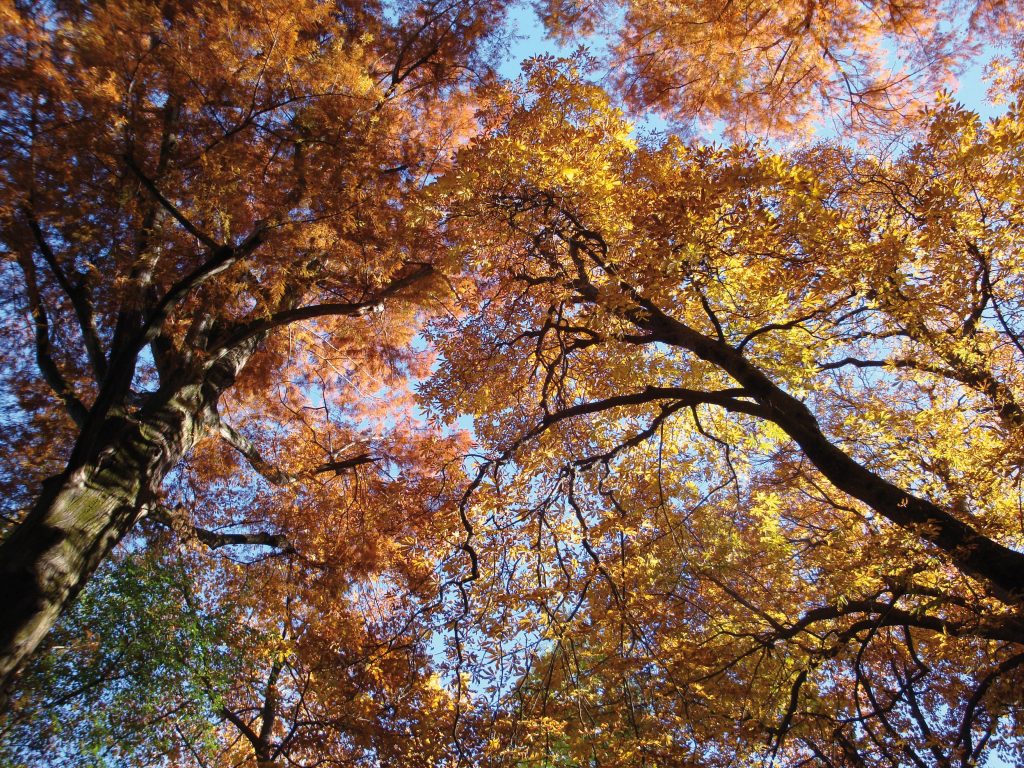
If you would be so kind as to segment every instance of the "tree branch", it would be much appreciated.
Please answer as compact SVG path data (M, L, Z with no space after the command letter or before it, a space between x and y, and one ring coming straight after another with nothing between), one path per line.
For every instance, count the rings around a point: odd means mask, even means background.
M224 440L238 451L248 462L252 469L273 485L283 487L291 485L298 481L297 477L281 470L263 458L251 440L223 420L218 418L216 424L217 431Z
M954 747L963 745L963 752L962 765L966 767L975 764L976 757L971 731L975 716L975 712L989 689L996 679L1024 663L1024 651L1008 658L1002 662L980 682L973 692L966 705L962 722Z
M1001 544L929 501L906 491L866 468L825 436L816 418L804 403L787 392L737 350L717 339L709 337L669 315L619 276L613 265L606 264L599 253L574 239L570 244L570 257L582 263L579 251L585 251L596 265L618 280L619 289L630 304L611 303L590 280L582 264L578 265L578 277L567 284L585 301L604 308L611 314L625 320L669 346L685 350L725 372L743 387L745 395L756 401L756 407L743 402L744 411L772 421L797 443L810 461L835 487L866 504L887 519L942 550L960 571L987 584L995 597L1006 604L1015 605L1024 602L1024 554ZM591 234L569 213L565 213L585 238Z
M237 325L226 333L223 338L213 346L213 350L227 350L249 339L266 333L275 328L304 320L330 316L362 317L382 309L384 301L402 289L420 280L433 272L433 266L426 263L407 275L393 280L378 292L373 298L358 302L317 304L297 307L276 312L267 317Z
M243 533L227 533L209 530L193 526L192 531L197 539L212 550L230 546L265 546L278 549L284 554L296 551L283 534L274 534L265 532Z
M900 626L912 627L954 637L972 637L1024 645L1024 622L1015 617L1004 617L1002 621L992 620L973 623L947 620L925 614L918 608L900 609L893 604L873 599L847 601L841 605L827 605L809 610L790 626L777 625L772 631L761 636L758 642L771 643L791 639L818 622L829 621L856 614L876 615L880 618L856 622L841 633L848 637L865 627Z
M130 156L126 155L123 159L127 168L133 173L143 186L164 209L190 234L202 243L213 253L225 247L210 236L204 233L185 216L169 199L164 196L154 181L144 173Z
M17 254L17 261L24 275L27 296L35 330L35 344L37 364L48 386L63 403L68 414L79 427L83 426L87 417L87 410L78 398L60 371L52 357L49 335L49 322L36 279L35 266L31 256L20 251Z
M106 375L107 361L99 337L91 301L86 291L79 285L73 284L59 263L55 253L46 238L39 223L29 208L25 207L23 211L38 248L61 288L70 300L80 328L84 345L97 382L101 382Z
M144 322L132 346L136 352L156 337L174 306L181 301L193 290L253 252L263 243L266 230L265 225L259 223L250 234L235 246L219 246L204 263L172 285L167 292Z
M246 739L250 742L254 749L258 749L260 743L257 735L241 717L223 705L220 710L220 714L238 728Z
M706 336L670 316L629 288L634 307L611 309L640 329L657 335L664 344L687 350L727 373L743 387L745 395L757 401L758 407L745 406L748 412L772 421L800 446L806 456L834 486L867 505L889 520L940 548L962 572L987 583L996 597L1007 605L1024 602L1024 555L994 541L931 502L902 489L863 466L824 435L815 417L803 402L786 392L736 350L726 344ZM584 297L597 303L602 301L593 286L576 285Z
M704 404L714 404L735 412L764 417L766 412L757 403L736 398L749 396L744 388L734 388L707 392L679 387L669 387L647 386L641 392L615 396L595 401L587 402L553 412L545 416L539 425L529 432L523 439L529 439L538 435L547 429L562 421L579 416L602 412L625 406L644 404L664 400L676 401L681 406Z
M180 511L172 510L163 505L157 505L149 509L149 519L164 527L197 540L213 550L231 546L264 546L278 549L283 554L290 554L296 551L284 534L265 532L227 532L205 529L183 521L186 515Z
M742 352L749 343L761 335L777 330L790 330L796 327L819 314L823 310L817 309L807 314L782 323L769 323L747 334L736 347L737 352Z
M859 368L884 368L889 367L911 369L956 381L987 397L995 407L1000 417L1007 425L1017 428L1024 426L1024 412L1007 386L995 378L991 371L979 365L965 363L963 359L951 353L939 350L938 354L943 358L949 367L945 367L907 358L897 358L885 360L864 360L849 356L838 360L818 364L819 370L833 370L848 366ZM912 334L911 338L920 343L928 343L929 340L923 340Z
M147 318L130 346L131 352L136 352L153 339L174 306L193 290L253 252L263 243L267 227L261 222L242 240L235 245L222 244L202 232L177 209L160 191L156 184L143 173L130 157L125 157L126 164L143 185L168 212L191 234L208 248L209 256L205 262L170 287L167 292Z
M226 442L237 450L248 462L252 469L273 485L279 487L286 487L296 484L302 479L302 475L297 475L283 471L265 459L250 439L218 417L215 426L218 433ZM361 454L350 458L326 462L315 467L303 474L310 476L332 472L339 473L366 464L380 461L382 457L376 457L369 454Z

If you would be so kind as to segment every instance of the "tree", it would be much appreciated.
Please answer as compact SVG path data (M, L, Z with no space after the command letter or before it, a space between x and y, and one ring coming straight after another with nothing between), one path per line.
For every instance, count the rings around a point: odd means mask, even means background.
M905 130L908 118L971 59L985 40L1005 41L1020 14L1012 3L986 0L971 3L888 0L881 2L761 2L754 0L720 3L625 0L594 3L571 0L549 0L542 4L547 27L564 40L581 39L598 30L612 41L608 59L615 72L615 84L628 104L643 112L652 108L684 124L696 118L721 119L728 135L792 133L829 117L844 125L869 129L895 124Z
M951 102L930 115L924 141L887 160L826 143L784 156L756 146L704 147L676 139L641 147L602 89L581 80L572 62L538 60L519 94L511 91L489 115L491 133L459 152L457 167L436 185L434 204L470 276L460 295L477 310L433 325L445 364L426 390L447 414L473 413L485 452L463 501L467 581L481 604L522 622L523 634L512 637L481 616L476 639L501 665L499 688L513 688L501 752L507 759L628 764L732 764L781 758L832 765L974 765L993 747L1020 755L1020 674L1024 664L1024 532L1019 515L1024 347L1021 342L1021 115L1016 107L988 125Z
M5 681L45 642L12 698L0 744L11 762L128 760L145 764L773 764L972 766L996 750L1019 754L1024 585L1021 492L1021 112L985 124L944 99L923 121L920 141L881 157L833 142L780 153L755 144L709 147L674 137L641 145L611 96L564 61L534 60L521 86L493 84L485 61L501 7L471 0L420 4L131 2L7 4L2 9L2 328L4 518ZM844 97L854 110L886 111L903 84L878 79L877 41L902 40L935 83L961 61L946 5L797 5L728 4L712 19L696 7L628 9L620 58L639 45L643 70L619 69L628 106L727 119L735 136L754 126L784 132ZM481 453L436 423L417 422L417 401L451 421L472 414ZM976 5L971 36L1010 26L1006 6ZM665 65L696 69L695 86L680 91ZM47 710L89 714L36 724ZM1004 69L1001 86L1017 97L1020 79Z
M432 235L404 216L403 198L442 162L467 122L470 84L489 75L479 47L496 23L499 7L481 2L330 4L312 1L221 4L215 2L3 3L0 212L3 222L5 477L8 533L0 551L5 589L0 675L5 686L114 546L146 516L190 528L188 499L167 498L166 478L190 478L203 488L237 469L237 458L199 448L211 434L227 441L267 485L292 488L343 472L384 481L417 461L416 432L403 428L401 392L425 362L406 345L415 332L415 305L432 287ZM291 548L282 510L265 511L241 529L195 531L206 545ZM378 399L348 397L346 390L381 393L386 386L398 407L387 412ZM254 500L232 486L221 504ZM305 417L309 407L322 409L319 424Z

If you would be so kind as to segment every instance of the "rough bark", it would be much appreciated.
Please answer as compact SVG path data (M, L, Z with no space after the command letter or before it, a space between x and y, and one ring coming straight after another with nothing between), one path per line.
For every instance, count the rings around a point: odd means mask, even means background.
M31 512L0 547L0 573L6 592L0 612L0 691L6 691L64 609L71 603L98 566L139 520L146 505L157 498L164 478L201 436L216 413L217 400L245 364L256 341L218 360L216 364L154 394L149 404L134 415L110 415L103 424L101 439L83 434L96 445L84 461L47 480Z

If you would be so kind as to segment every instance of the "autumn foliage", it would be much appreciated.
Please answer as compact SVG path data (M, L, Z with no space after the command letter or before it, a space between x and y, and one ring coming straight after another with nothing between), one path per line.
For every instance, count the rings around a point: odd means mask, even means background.
M409 346L418 326L417 302L435 288L433 232L404 215L402 200L448 160L468 121L471 87L490 77L476 47L495 23L495 7L460 4L383 8L286 2L224 5L220 3L4 4L3 125L4 339L7 516L12 531L3 548L5 677L18 669L101 562L113 583L132 585L116 574L144 550L151 569L180 568L188 578L173 587L196 602L200 617L210 601L226 606L220 632L201 639L214 650L234 636L258 639L239 646L232 680L195 678L179 694L233 733L217 739L167 735L183 754L229 749L265 762L325 742L340 761L383 747L356 733L384 720L371 703L338 719L339 705L368 688L388 690L407 707L435 695L398 693L426 685L422 630L408 631L402 619L434 591L429 557L446 539L446 501L459 472L458 439L416 424L408 382L428 372L429 356ZM117 646L68 643L69 669L109 676L121 668ZM323 671L325 647L349 655L358 683L339 670ZM33 702L15 692L14 707L52 707L79 684ZM171 727L177 707L172 699L142 719ZM175 657L180 671L203 666L188 653ZM402 649L375 667L375 653L392 645ZM156 632L141 615L135 633Z
M547 26L564 41L585 39L599 31L608 38L613 81L628 103L640 110L653 109L680 122L721 119L728 136L767 135L806 129L826 116L848 130L900 125L908 112L928 101L935 90L951 83L950 75L967 64L982 46L995 40L1003 42L1016 30L1013 5L996 0L972 2L870 1L839 2L742 0L719 3L692 1L667 3L656 0L584 2L576 0L547 0L542 6Z
M987 125L951 104L930 116L928 140L887 162L824 144L786 157L758 147L696 148L676 140L641 146L601 90L580 81L569 62L537 62L520 102L496 110L492 132L459 155L459 168L434 188L452 246L464 254L480 311L464 319L436 323L445 368L427 387L447 413L478 412L477 435L488 451L473 480L468 547L477 551L479 579L502 596L498 604L537 635L515 653L501 633L486 630L479 642L510 669L522 705L508 725L526 761L545 753L618 763L810 761L837 764L970 762L994 745L1013 751L1021 630L1020 420L1019 149L1006 138L1021 131L1015 110Z
M506 8L497 2L308 3L6 3L0 7L0 235L3 540L5 697L0 749L6 764L115 765L675 765L976 766L996 756L1020 765L1024 660L1024 400L1024 134L1015 7L1000 3L551 3L544 8L548 29L565 40L602 30L611 43L606 59L535 57L515 82L497 78ZM998 116L985 121L936 89L977 56L987 57ZM731 144L702 143L693 125L720 119ZM834 117L848 133L812 142L808 127ZM671 120L660 133L636 126L652 110Z

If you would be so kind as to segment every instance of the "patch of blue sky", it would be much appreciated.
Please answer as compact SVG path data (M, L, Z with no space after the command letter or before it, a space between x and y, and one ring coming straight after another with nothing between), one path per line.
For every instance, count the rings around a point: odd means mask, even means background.
M563 46L548 35L535 9L530 5L517 5L510 11L507 22L512 37L506 59L498 68L498 72L503 78L514 79L522 73L522 64L528 59L541 55L570 56L573 50Z

